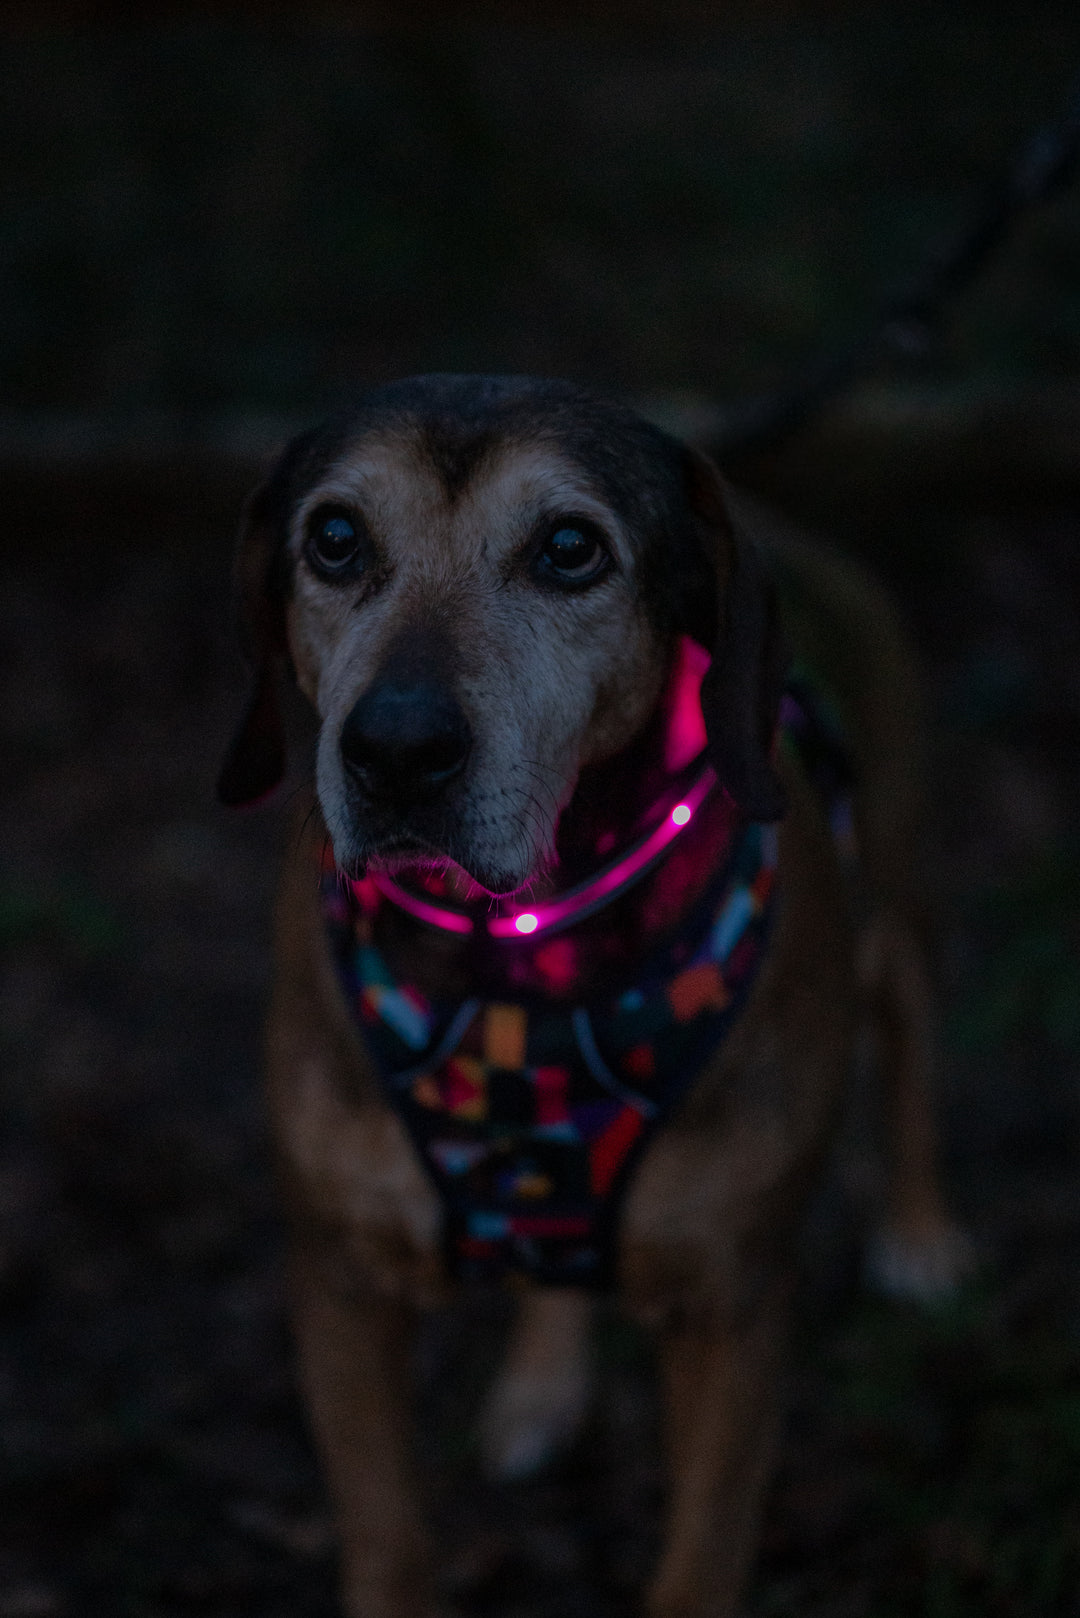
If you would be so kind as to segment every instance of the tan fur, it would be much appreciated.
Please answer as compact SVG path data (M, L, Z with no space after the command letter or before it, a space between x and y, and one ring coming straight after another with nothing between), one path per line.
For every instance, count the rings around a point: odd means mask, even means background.
M664 1551L646 1600L652 1618L723 1618L733 1612L751 1559L778 1426L796 1226L837 1114L861 992L890 1032L884 1053L896 1150L889 1219L901 1239L928 1250L950 1236L935 1179L929 1106L930 995L906 875L916 816L894 820L875 787L862 803L864 840L871 851L871 914L856 968L854 940L835 850L817 798L790 762L780 764L789 807L780 827L779 912L767 959L739 1025L637 1169L623 1214L617 1267L624 1305L658 1334L665 1389L671 1486ZM461 817L478 864L526 882L550 855L556 823L583 766L617 752L637 732L659 696L667 651L642 608L633 555L617 518L585 471L545 444L495 443L454 498L444 492L415 439L401 432L348 449L304 496L290 542L297 554L304 514L329 496L359 501L383 551L384 573L360 602L298 570L288 611L288 637L298 679L322 718L317 791L339 861L350 859L356 838L341 783L336 741L342 721L393 642L419 623L439 623L459 653L460 689L481 749L481 770ZM405 1348L414 1312L446 1297L438 1200L380 1086L338 990L318 911L314 866L324 829L302 806L282 880L275 919L275 978L267 1041L271 1112L292 1230L290 1271L303 1382L339 1519L343 1606L348 1618L426 1618L434 1611L432 1574L411 1471ZM561 1439L584 1403L588 1304L555 1292L528 1305L484 1418L483 1445L492 1471L514 1473ZM558 602L537 598L514 570L533 515L565 504L601 523L622 569L601 591ZM884 718L860 729L860 748L885 772L915 770ZM523 831L520 758L534 760L546 784ZM842 567L824 593L844 621L851 619L849 576ZM793 546L788 565L816 579L813 554ZM872 665L876 646L857 624L852 636ZM438 978L440 941L434 942L427 969ZM727 553L719 546L716 567L723 588Z

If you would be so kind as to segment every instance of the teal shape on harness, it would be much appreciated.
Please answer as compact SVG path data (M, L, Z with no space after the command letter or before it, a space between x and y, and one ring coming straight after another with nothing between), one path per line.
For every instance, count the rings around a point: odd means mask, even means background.
M366 986L390 989L394 987L394 979L379 950L368 943L357 947L354 955L353 966L357 981Z
M434 1159L445 1172L455 1176L464 1174L484 1160L487 1154L486 1147L475 1143L439 1140L434 1140L429 1148Z
M569 1121L563 1121L557 1123L536 1125L532 1132L532 1138L557 1144L577 1145L580 1141L582 1136L573 1122Z
M429 1018L404 990L391 988L380 988L377 992L377 1007L379 1016L401 1039L412 1051L419 1052L427 1048L431 1040L431 1023Z
M708 952L715 961L724 960L738 942L755 913L755 901L748 887L740 886L734 891L715 924L709 939Z

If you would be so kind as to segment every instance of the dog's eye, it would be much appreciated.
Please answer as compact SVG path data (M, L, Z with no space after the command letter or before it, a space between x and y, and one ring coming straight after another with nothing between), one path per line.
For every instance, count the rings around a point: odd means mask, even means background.
M580 585L590 582L606 569L608 553L597 533L588 525L575 523L557 527L545 541L538 558L538 570L541 576L564 585Z
M325 576L336 576L347 570L354 571L362 548L362 528L355 520L344 512L323 510L315 513L309 525L305 551L315 570Z

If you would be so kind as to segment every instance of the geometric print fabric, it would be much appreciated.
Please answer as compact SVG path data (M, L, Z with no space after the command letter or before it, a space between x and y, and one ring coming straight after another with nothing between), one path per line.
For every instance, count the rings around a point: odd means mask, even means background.
M637 1157L719 1045L744 1004L763 954L771 915L776 859L775 827L744 822L720 857L718 873L676 938L635 974L634 981L589 1004L503 998L452 1005L432 1003L415 985L396 979L376 943L380 908L388 902L369 881L345 883L332 868L323 871L321 891L325 923L347 1000L376 1064L387 1098L401 1117L443 1202L446 1256L452 1271L465 1278L494 1279L514 1270L551 1284L602 1286L612 1281L617 1210Z

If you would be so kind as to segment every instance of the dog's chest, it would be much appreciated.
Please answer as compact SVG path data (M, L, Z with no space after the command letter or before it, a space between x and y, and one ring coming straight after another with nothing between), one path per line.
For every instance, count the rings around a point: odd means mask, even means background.
M403 1122L443 1204L446 1257L454 1273L483 1279L516 1269L550 1284L604 1285L611 1279L618 1209L639 1156L734 1024L755 980L771 922L777 839L770 826L742 825L689 917L626 981L587 1002L535 993L439 1002L394 971L380 942L380 900L368 884L343 885L332 871L323 876L323 916L347 1003L378 1070L386 1097Z

